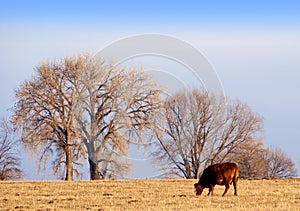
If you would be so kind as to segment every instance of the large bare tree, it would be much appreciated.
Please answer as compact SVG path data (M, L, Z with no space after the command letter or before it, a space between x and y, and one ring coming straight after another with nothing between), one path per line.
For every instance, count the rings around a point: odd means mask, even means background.
M78 86L78 95L76 119L78 126L78 133L85 146L87 152L90 169L90 177L92 180L109 178L122 177L130 167L125 158L128 152L128 141L141 141L141 134L143 129L149 126L149 119L160 103L158 99L159 92L146 74L141 70L131 69L127 70L121 67L114 66L110 63L106 63L100 59L86 57L82 70Z
M91 179L109 178L120 176L127 171L129 166L125 158L128 152L128 141L142 141L141 137L142 129L149 127L149 119L159 103L158 97L159 91L154 88L154 84L143 70L127 69L115 66L89 54L73 57L67 57L61 61L45 62L38 66L36 75L24 82L16 92L16 102L13 112L13 123L22 129L22 141L31 149L41 152L40 162L47 160L51 153L57 157L53 163L55 172L59 172L65 166L66 180L73 180L74 164L80 164L79 160L88 156Z
M23 172L20 166L21 164L20 159L17 155L17 138L14 134L14 132L12 128L6 120L2 119L0 121L0 180L9 180L22 179L23 177Z
M22 132L21 139L24 144L35 153L40 151L40 156L39 165L49 157L53 153L57 158L54 163L54 169L56 173L62 166L65 170L65 180L73 180L73 165L78 157L79 149L79 144L74 127L74 119L76 92L74 85L77 75L75 70L80 69L81 62L72 63L72 58L66 58L60 61L46 62L41 63L36 69L36 74L26 81L16 90L16 102L13 111L12 121L14 125L21 128Z
M166 100L164 108L159 119L155 124L154 130L157 139L159 143L158 150L155 155L159 161L164 163L163 167L167 176L175 175L187 178L198 178L201 170L211 164L230 160L232 154L244 143L250 142L255 139L262 129L262 118L258 115L252 112L248 106L238 101L226 101L208 93L207 91L194 89L178 93Z

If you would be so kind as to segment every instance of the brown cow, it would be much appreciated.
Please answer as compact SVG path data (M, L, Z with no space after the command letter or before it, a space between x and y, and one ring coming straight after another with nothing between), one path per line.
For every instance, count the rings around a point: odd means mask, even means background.
M201 195L201 192L202 194L204 188L209 188L208 196L211 192L211 196L213 196L213 191L216 184L219 185L225 185L225 190L222 196L224 196L227 192L229 188L231 183L233 183L234 189L234 195L237 195L237 190L238 172L238 168L237 164L233 163L221 163L223 164L218 164L212 165L208 167L204 170L202 175L197 183L194 184L196 195Z

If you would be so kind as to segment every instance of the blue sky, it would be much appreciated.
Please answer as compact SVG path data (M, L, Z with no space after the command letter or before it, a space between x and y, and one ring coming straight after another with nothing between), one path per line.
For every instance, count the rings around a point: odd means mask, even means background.
M148 33L164 34L176 37L189 43L199 50L208 59L215 69L223 85L226 95L232 98L238 98L248 103L254 111L262 115L265 120L265 127L264 136L266 143L281 147L296 163L300 158L299 154L300 144L299 132L300 106L300 58L300 3L296 1L128 1L13 1L5 0L0 2L0 68L2 75L0 79L1 88L0 93L1 100L0 109L0 117L7 117L7 109L12 105L14 89L23 81L35 72L33 68L43 60L61 58L67 55L72 55L87 51L96 52L116 40L133 35ZM30 160L26 160L26 168L27 178L43 178L32 174L34 166Z
M42 1L7 1L1 1L0 17L2 21L20 21L60 23L82 23L87 24L92 23L97 24L98 22L109 25L113 23L120 24L135 24L140 25L149 24L154 26L167 24L174 27L176 24L183 25L195 28L195 24L207 25L208 26L212 24L216 25L239 26L246 24L260 25L265 26L266 24L275 26L279 24L290 25L299 24L299 3L296 1L234 1L231 0L227 1L113 1Z

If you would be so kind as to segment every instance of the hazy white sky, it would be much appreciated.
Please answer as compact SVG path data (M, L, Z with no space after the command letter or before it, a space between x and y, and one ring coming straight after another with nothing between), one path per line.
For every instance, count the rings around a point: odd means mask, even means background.
M251 3L242 3L238 1L231 1L224 3L216 1L212 4L202 1L188 1L184 3L173 2L157 3L159 2L143 3L137 1L104 3L95 1L87 1L83 4L71 1L46 3L38 1L9 1L0 3L0 67L1 73L0 82L1 86L0 95L0 117L8 117L7 109L12 105L14 89L18 87L22 81L29 78L34 72L33 68L45 59L57 59L87 51L96 52L114 41L128 36L147 33L153 33L170 35L186 41L202 52L213 66L221 81L226 95L232 98L238 98L250 105L253 110L264 117L265 127L264 136L266 143L281 147L296 163L300 158L300 140L299 136L300 102L300 6L296 1L269 2L251 1ZM30 165L26 165L27 178L42 178L33 176Z

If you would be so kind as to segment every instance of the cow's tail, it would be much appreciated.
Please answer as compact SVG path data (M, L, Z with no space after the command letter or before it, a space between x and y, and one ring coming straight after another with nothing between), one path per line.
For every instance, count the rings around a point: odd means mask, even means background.
M236 167L233 179L234 184L235 183L237 183L239 176L239 169L237 168Z

